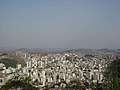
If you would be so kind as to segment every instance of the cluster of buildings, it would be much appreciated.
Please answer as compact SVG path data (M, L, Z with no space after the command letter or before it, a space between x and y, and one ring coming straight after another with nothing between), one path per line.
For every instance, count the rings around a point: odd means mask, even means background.
M79 79L84 85L84 82L93 83L103 83L105 79L104 77L104 73L107 67L107 64L110 60L106 58L103 58L99 57L98 59L98 54L90 55L79 55L75 53L50 53L44 56L39 55L39 54L21 53L20 53L16 55L20 55L22 59L24 59L26 66L22 67L22 65L18 63L16 68L10 68L12 67L6 68L5 65L2 63L0 63L0 86L4 85L8 80L18 76L21 78L29 77L31 80L31 84L37 87L43 87L52 83L56 84L57 83L61 83L59 82L64 81L67 83L75 79ZM64 85L63 85L64 87L66 86ZM113 59L112 57L111 59Z

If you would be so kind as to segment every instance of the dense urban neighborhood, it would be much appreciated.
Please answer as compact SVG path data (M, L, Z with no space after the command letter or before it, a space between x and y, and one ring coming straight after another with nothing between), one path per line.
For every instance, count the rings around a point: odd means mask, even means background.
M107 67L108 69L109 64L115 60L116 60L116 57L120 57L118 56L120 55L112 52L105 52L101 51L94 53L90 54L86 54L75 52L68 52L70 51L63 52L49 53L42 55L43 54L25 52L23 51L14 51L16 52L8 53L1 53L0 59L0 87L3 88L5 84L11 80L23 81L28 83L33 87L39 90L65 90L69 89L79 90L100 90L104 87L101 85L108 85L106 84L110 81L106 78ZM10 55L15 55L13 56L19 57L19 59L23 60L23 61L16 63L16 67L6 66L6 63L2 62L1 61L3 59L8 59ZM17 89L18 90L22 90L22 87L17 87ZM11 61L10 59L8 62ZM16 87L12 86L15 88L16 88ZM22 63L24 62L25 64Z

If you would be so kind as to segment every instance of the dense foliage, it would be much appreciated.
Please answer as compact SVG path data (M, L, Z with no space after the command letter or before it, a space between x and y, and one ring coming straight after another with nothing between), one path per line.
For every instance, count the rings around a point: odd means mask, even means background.
M18 90L16 89L23 90L38 90L38 89L32 86L29 82L29 78L27 78L23 80L14 80L16 79L12 80L9 80L6 84L2 86L0 90Z
M120 59L119 58L115 58L117 59L113 61L108 65L107 74L106 78L107 76L107 82L108 80L106 88L108 90L120 90Z

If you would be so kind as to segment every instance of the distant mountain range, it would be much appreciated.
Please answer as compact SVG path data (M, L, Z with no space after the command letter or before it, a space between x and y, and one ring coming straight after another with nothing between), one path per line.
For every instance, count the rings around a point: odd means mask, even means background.
M1 53L4 52L14 51L18 49L17 48L7 47L0 47L0 51Z
M113 53L120 54L120 49L84 49L80 48L80 49L66 50L69 52L79 52L85 54L90 54L98 52L105 52L103 53L109 52Z
M14 48L4 47L0 47L0 51L1 53L4 52L19 51L28 52L79 52L85 54L91 54L97 52L108 52L120 54L120 49L86 49L82 48L76 49L70 49L56 48L42 48L44 49L38 48Z

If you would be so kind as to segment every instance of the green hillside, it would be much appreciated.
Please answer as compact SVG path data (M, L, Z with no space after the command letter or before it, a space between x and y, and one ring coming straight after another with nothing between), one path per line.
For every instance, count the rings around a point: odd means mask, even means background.
M18 62L14 60L8 59L2 59L1 61L0 59L0 63L6 64L5 65L7 68L9 67L11 67L15 68Z

